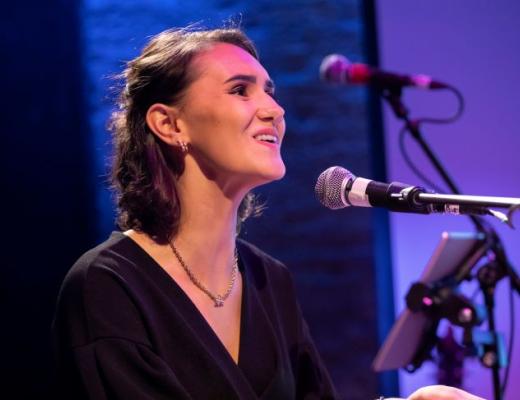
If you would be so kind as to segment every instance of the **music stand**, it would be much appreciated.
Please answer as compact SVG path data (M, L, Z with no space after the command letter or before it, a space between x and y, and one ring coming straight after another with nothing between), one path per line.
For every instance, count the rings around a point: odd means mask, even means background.
M428 354L433 346L432 341L439 321L434 320L424 312L420 311L414 312L407 308L401 313L373 362L372 367L374 371L378 372L406 367L412 365L417 369L424 358L424 345L429 346L427 350ZM453 275L462 270L469 271L485 253L488 247L485 240L485 236L481 233L465 233L443 232L440 241L425 268L419 280L420 283L432 284ZM417 366L417 357L422 358Z

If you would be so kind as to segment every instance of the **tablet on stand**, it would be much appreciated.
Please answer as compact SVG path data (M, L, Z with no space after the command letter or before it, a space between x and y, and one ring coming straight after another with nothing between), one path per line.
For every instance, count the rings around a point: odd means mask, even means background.
M418 356L424 358L421 352L430 352L433 338L431 337L435 332L439 321L432 320L425 312L418 311L414 312L407 308L401 313L393 326L387 338L378 353L371 367L377 372L413 366ZM439 243L420 277L419 282L426 284L432 284L456 274L463 269L469 271L482 257L486 252L488 247L483 234L479 233L465 233L443 232Z

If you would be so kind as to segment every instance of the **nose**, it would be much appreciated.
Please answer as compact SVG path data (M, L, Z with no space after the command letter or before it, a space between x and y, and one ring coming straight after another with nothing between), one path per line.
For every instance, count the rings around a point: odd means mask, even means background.
M276 101L275 99L268 95L268 99L259 108L257 114L260 119L264 121L271 121L276 124L282 121L284 117L285 111Z

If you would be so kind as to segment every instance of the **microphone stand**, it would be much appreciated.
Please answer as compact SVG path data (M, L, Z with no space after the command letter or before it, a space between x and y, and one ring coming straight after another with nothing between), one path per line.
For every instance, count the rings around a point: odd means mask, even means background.
M416 121L410 120L408 116L409 112L401 99L402 95L402 87L394 86L383 90L382 91L382 97L388 102L397 118L403 120L407 129L426 155L437 171L454 194L460 194L460 191L445 169L424 139L419 129L419 125ZM478 231L485 233L485 229L481 219L475 216L469 216Z
M485 196L461 195L455 195L431 193L418 193L415 200L423 204L432 204L447 205L451 204L472 206L479 207L496 207L509 208L520 204L520 198Z
M468 215L477 230L485 235L495 259L478 270L477 277L484 296L488 319L488 332L493 341L485 347L485 352L481 359L482 363L487 367L492 369L494 396L495 400L503 400L503 388L501 387L499 371L501 363L498 345L498 335L495 326L494 306L495 302L494 295L497 282L504 277L509 277L512 286L520 295L520 279L506 257L501 241L493 228L480 217ZM438 159L424 139L420 131L418 122L408 118L409 111L401 100L402 90L400 86L395 85L388 87L379 87L383 98L389 103L397 118L403 120L407 129L426 155L437 171L454 194L460 194L459 190ZM517 204L510 208L510 214L519 208ZM469 278L469 271L465 271L464 278Z

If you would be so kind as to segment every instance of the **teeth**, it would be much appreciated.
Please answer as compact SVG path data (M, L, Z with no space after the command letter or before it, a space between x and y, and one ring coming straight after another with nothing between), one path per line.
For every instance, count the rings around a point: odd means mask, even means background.
M276 136L267 134L259 134L261 135L256 135L254 138L257 140L263 141L267 141L272 143L276 143L278 142L278 138Z

